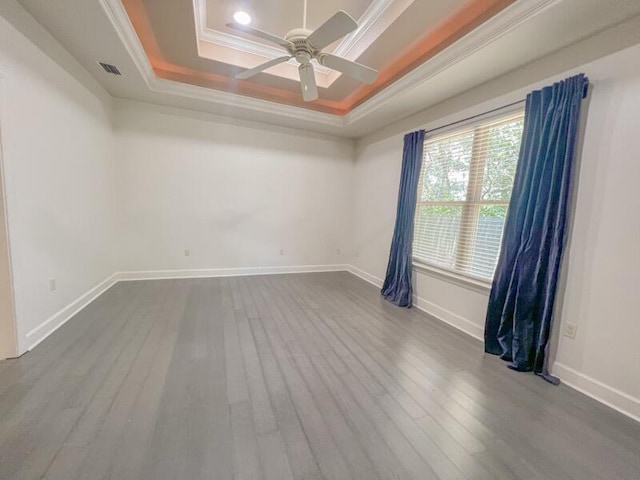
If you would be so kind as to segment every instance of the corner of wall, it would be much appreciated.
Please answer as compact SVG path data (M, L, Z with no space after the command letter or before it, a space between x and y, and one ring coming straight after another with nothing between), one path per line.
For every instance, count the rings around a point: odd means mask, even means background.
M36 327L26 333L23 339L19 339L19 355L31 350L62 326L68 321L101 295L119 280L119 273L114 273L63 308L45 320Z
M559 362L556 361L552 366L551 371L555 375L564 383L570 387L639 422L640 422L640 399L630 395Z
M26 9L15 0L1 0L0 5L0 18L4 19L9 23L22 35L55 63L100 100L108 113L112 108L113 98L105 89L41 24L34 19Z
M483 329L471 321L461 316L414 293L413 300L413 305L420 310L433 317L478 340L483 341ZM379 288L383 286L383 279L369 273L353 265L349 265L348 271L355 275Z

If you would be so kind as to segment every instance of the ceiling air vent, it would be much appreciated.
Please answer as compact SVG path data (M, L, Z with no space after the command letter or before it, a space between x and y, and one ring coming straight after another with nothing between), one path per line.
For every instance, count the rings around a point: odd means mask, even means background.
M110 74L117 75L121 75L121 73L117 67L113 65L101 62L98 62L101 67L102 67L104 71Z

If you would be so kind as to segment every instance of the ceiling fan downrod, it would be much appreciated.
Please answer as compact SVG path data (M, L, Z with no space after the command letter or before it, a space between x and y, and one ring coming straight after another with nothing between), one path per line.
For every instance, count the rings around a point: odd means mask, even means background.
M307 11L307 0L304 0L303 7L303 29L306 29Z
M250 26L230 23L226 26L263 39L280 46L286 54L235 75L236 79L245 80L267 69L294 58L298 64L299 75L303 99L308 102L318 99L318 92L314 70L311 60L315 59L322 65L345 74L357 80L367 83L373 83L377 77L378 71L345 58L321 50L357 29L357 23L345 11L338 11L313 31L307 30L307 8L308 0L303 0L303 28L297 28L290 31L283 38Z

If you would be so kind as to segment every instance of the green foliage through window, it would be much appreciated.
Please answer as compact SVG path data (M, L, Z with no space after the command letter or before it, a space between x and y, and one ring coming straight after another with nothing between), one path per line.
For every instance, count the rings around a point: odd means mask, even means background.
M523 113L481 123L455 132L426 140L417 201L416 225L414 241L414 256L419 260L487 280L492 277L499 252L501 239L517 165L523 126Z

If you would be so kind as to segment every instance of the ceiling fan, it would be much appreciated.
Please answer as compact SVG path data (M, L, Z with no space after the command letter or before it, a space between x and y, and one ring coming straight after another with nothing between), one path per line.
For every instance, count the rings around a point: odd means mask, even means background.
M228 23L228 27L244 32L269 41L282 47L286 50L287 54L235 75L236 79L247 79L269 68L294 58L299 64L299 73L302 92L304 101L312 101L318 99L318 93L313 66L311 60L316 59L318 63L329 68L343 73L353 78L369 84L373 83L378 76L378 72L371 68L335 55L323 53L322 49L345 36L357 28L357 23L345 11L338 11L314 31L306 29L307 0L304 0L303 27L291 30L282 38L246 25L235 23Z

